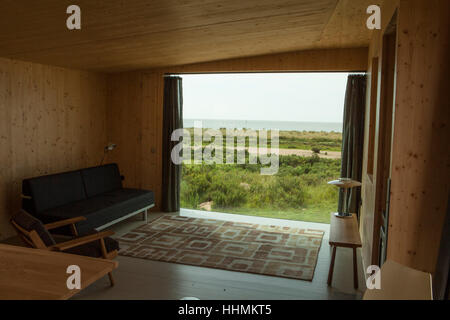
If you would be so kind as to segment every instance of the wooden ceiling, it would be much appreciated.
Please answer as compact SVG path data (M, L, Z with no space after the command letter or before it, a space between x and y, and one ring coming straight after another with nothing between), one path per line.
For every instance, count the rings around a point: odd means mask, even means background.
M0 56L16 59L73 68L107 72L155 68L242 57L319 48L367 47L372 33L365 26L367 15L365 11L368 5L375 4L372 0L88 0L1 0L0 5ZM81 7L82 29L71 31L66 28L66 7L75 3Z

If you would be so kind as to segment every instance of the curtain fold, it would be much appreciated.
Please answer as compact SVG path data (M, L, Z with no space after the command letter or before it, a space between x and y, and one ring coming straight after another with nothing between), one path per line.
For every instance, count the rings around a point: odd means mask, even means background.
M361 181L362 177L362 170L364 138L365 110L366 94L366 75L349 75L347 83L345 98L344 109L342 144L342 148L341 177ZM349 190L347 194L347 199L344 199L343 189L340 189L339 196L338 211L342 212L345 200L350 213L355 213L359 216L359 211L361 200L361 187L357 187Z
M182 111L183 107L182 90L182 77L166 76L164 80L163 121L163 151L162 174L162 203L161 208L163 212L175 212L180 210L180 194L181 172L182 167L173 163L171 159L171 151L178 141L171 141L171 136L173 131L183 127L183 115Z

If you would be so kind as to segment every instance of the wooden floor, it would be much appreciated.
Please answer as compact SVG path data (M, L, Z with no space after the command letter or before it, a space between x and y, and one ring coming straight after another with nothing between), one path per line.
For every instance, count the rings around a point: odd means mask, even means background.
M119 256L119 268L113 272L117 284L110 288L108 277L101 279L79 293L73 299L178 299L185 297L195 297L203 300L208 299L234 299L241 300L252 299L256 300L277 299L361 299L365 284L360 255L358 253L359 291L353 289L352 249L341 248L337 250L332 288L327 286L327 278L331 252L328 243L329 225L300 222L295 222L307 227L318 229L318 226L326 232L322 243L314 276L313 282L260 275L162 262ZM119 236L144 223L138 219L131 219L111 227ZM149 220L159 217L161 213L150 213ZM235 216L241 220L262 218ZM294 222L284 220L280 223L294 224ZM181 215L189 215L189 212L182 212ZM264 220L251 220L260 222Z

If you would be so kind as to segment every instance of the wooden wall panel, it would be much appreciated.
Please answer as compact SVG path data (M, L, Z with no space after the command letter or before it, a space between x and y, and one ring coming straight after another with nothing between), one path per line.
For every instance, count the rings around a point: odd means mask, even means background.
M141 122L142 124L142 141L141 150L142 176L146 177L142 183L142 187L155 191L155 197L157 200L155 210L159 210L162 199L162 134L163 112L163 74L156 72L155 73L145 74L143 79L144 83L144 104Z
M108 141L117 144L116 149L109 153L105 162L118 162L120 170L125 177L124 184L127 186L141 187L140 178L140 158L141 124L140 119L142 111L143 85L142 80L143 76L139 73L131 73L127 74L110 76L108 80L108 95L107 100L108 108L107 112L108 120Z
M367 170L364 172L373 177L374 160L375 138L375 132L377 109L377 103L378 81L378 74L379 66L378 62L379 58L374 56L370 68L370 90L368 94L370 98L370 103L368 107L367 119L368 123L367 154Z
M21 181L25 178L95 165L100 163L106 141L106 76L97 74L5 59L0 59L0 238L4 238L13 234L8 221L11 214L20 208Z
M406 265L420 270L434 273L446 211L450 184L450 152L448 140L450 136L450 112L449 103L450 99L448 78L450 73L449 58L449 22L450 2L446 0L433 0L429 1L413 0L409 1L401 0L399 17L397 89L392 159L391 210L389 222L388 257Z
M6 106L11 104L13 100L11 93L11 78L10 73L5 70L5 63L3 60L0 64L0 144L0 239L6 236L9 230L8 225L9 212L11 209L11 185L13 173L12 166L12 146L11 131L12 131L11 120L12 108L7 108Z
M362 48L351 48L310 50L267 55L225 60L166 68L161 71L172 73L196 73L219 72L263 72L292 71L319 71L323 72L330 71L365 71L367 68L367 59L368 49L364 47Z
M383 29L375 32L369 48L369 62L375 57L379 57L379 84L377 92L370 92L371 85L369 76L366 108L370 107L371 94L377 94L377 111L374 158L378 158L378 139L380 127L379 111L382 56L382 39L383 33L395 10L398 9L397 71L393 142L391 160L391 195L387 253L387 257L410 267L433 273L434 272L449 189L449 150L448 146L449 128L449 96L448 85L449 23L446 17L450 2L435 0L428 2L414 1L384 1L382 8ZM363 262L365 266L372 264L372 246L376 236L374 228L376 184L376 175L378 170L384 170L375 163L373 177L363 173L363 203L360 228L363 241ZM370 121L367 117L363 172L367 171L368 157L368 140ZM374 72L369 64L369 73Z
M110 75L108 81L108 140L118 145L108 156L107 162L117 162L125 178L124 185L130 187L149 189L155 192L156 205L153 210L159 210L161 201L161 184L162 178L161 174L162 136L162 104L163 74L157 73L132 72L128 73Z

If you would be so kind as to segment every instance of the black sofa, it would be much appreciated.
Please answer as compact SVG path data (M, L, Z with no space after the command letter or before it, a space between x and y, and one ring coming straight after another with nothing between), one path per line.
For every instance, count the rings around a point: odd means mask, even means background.
M85 234L93 229L100 230L134 215L143 212L145 221L147 217L147 210L154 206L154 192L145 190L122 188L122 179L117 164L108 164L106 165L28 179L23 180L22 187L22 209L39 219L44 223L48 223L79 216L85 216L86 220L75 224L80 235ZM69 230L59 230L60 233L65 233Z

